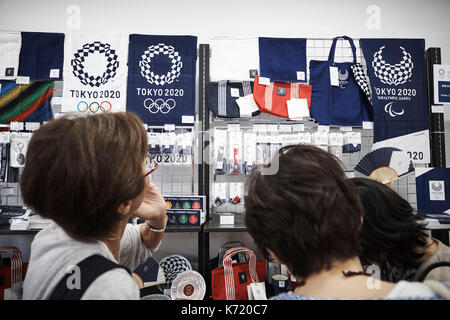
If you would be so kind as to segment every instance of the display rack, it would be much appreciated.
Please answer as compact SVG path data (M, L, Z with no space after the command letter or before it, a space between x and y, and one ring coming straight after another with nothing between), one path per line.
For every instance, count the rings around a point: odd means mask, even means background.
M245 204L228 204L218 207L214 205L211 192L212 183L225 181L230 182L245 182L245 176L215 175L209 161L210 151L208 147L211 142L209 137L202 142L204 150L209 150L208 154L203 154L204 159L202 167L199 171L199 191L205 195L209 204L207 220L203 227L202 243L203 247L203 274L207 282L207 287L210 291L210 275L208 271L209 257L209 246L211 234L219 232L247 232L244 220ZM209 111L206 88L210 78L209 73L209 65L211 50L209 44L200 44L199 54L199 109L203 132L208 132L216 127L225 127L230 123L239 123L244 130L251 130L252 125L259 122L268 123L293 123L292 121L263 113L249 119L225 119L216 117ZM431 113L432 100L430 100L430 131L431 161L430 166L445 167L445 152L443 115L436 115ZM361 151L356 153L344 154L340 157L346 171L352 172L356 177L362 175L352 170L365 154L372 150L373 130L360 127L352 127L353 131L361 132L362 140ZM307 66L310 60L326 60L332 43L332 39L311 38L307 40ZM410 203L413 207L417 208L415 176L411 175L393 182L392 188ZM336 50L335 62L349 61L353 55L347 41L338 40ZM431 48L427 51L428 75L432 75L432 64L440 62L440 48ZM221 225L219 219L219 213L230 212L234 214L236 222L232 225ZM448 230L437 230L441 227L430 226L432 235L448 244ZM354 39L357 57L357 61L365 67L366 63L359 45L359 39ZM317 131L317 124L311 121L305 121L305 130ZM330 126L330 132L341 131L338 126ZM427 83L432 97L432 79ZM415 167L428 166L425 164L420 164ZM309 84L309 71L307 75Z

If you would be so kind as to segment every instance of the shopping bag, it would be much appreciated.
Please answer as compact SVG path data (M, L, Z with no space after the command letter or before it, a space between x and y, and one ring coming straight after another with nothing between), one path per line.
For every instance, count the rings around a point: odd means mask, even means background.
M290 118L287 104L289 100L296 99L306 99L308 109L311 105L311 99L312 89L311 85L296 83L270 82L266 85L260 81L261 77L256 76L255 79L253 93L254 99L261 112L265 112L279 117Z
M4 252L8 253L10 257L11 263L7 265L0 265L0 279L3 281L0 281L0 300L22 300L22 288L23 280L25 276L28 264L22 263L22 259L21 252L18 248L14 247L0 247L0 252Z
M328 60L323 61L315 60L310 60L310 85L312 85L312 92L310 114L320 125L357 126L362 126L362 121L373 121L373 114L367 98L365 94L356 81L351 67L356 64L356 49L352 39L346 36L334 38L332 44L329 54ZM352 62L335 63L334 60L336 45L338 39L346 39L350 44L353 58Z
M266 272L266 260L256 260L256 257L252 250L244 247L235 247L230 249L225 253L223 267L214 269L211 273L212 294L213 300L248 300L248 295L247 286L251 283L265 282ZM232 256L233 256L239 253L245 253L247 257L248 262L240 263L232 263Z

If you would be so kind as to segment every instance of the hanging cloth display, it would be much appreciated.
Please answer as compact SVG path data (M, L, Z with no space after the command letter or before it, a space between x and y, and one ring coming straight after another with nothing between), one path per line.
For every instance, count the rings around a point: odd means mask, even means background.
M214 38L210 40L210 49L211 53L210 60L210 80L215 82L223 80L244 81L252 81L259 71L259 61L258 38Z
M64 62L64 76L62 110L64 112L76 112L82 114L89 114L105 112L114 112L125 111L127 66L127 60L128 38L126 35L109 33L101 34L82 33L80 34L70 34L66 36Z
M238 104L238 99L252 95L253 81L234 82L224 80L217 82L209 82L207 85L207 90L208 104L209 108L215 116L226 118L241 118L242 113ZM253 100L254 108L250 115L253 116L260 114L260 112Z
M364 57L367 63L367 68L371 86L374 116L374 149L385 147L396 147L409 153L414 163L430 163L428 108L427 95L427 84L425 62L425 39L360 39L360 43Z
M36 80L62 80L63 72L64 42L66 36L62 33L26 32L21 32L21 46L20 55L18 76L29 77L31 81Z
M50 103L54 89L54 81L35 81L27 85L18 85L13 81L0 81L1 88L0 93L0 123L5 124L12 122L42 122L47 121L53 118L53 115Z
M313 60L310 61L310 83L312 86L311 115L320 125L357 126L362 126L362 121L372 121L373 117L371 108L368 100L365 94L359 87L355 80L351 66L356 65L356 49L352 39L346 36L334 38L332 44L327 61ZM334 62L336 44L338 39L344 39L349 41L352 51L353 61L338 63Z
M127 97L127 110L136 113L146 124L157 125L171 124L180 125L193 125L195 114L195 84L196 68L197 36L172 36L144 35L132 34L130 37L128 62L129 66Z
M307 82L306 51L306 38L275 38L259 37L259 50L260 72L260 77L266 77L275 82Z
M306 99L305 103L308 109L311 105L311 96L312 88L310 85L295 83L269 82L268 84L262 84L259 77L255 77L253 94L255 101L261 112L268 113L280 117L289 118L288 101L296 99Z
M0 32L0 80L12 80L17 78L18 72L19 63L19 59L21 44L21 32Z

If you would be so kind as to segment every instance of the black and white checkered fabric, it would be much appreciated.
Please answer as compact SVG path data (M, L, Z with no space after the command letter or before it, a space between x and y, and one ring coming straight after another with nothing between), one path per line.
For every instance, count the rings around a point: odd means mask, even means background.
M358 63L351 65L351 69L355 80L358 85L362 91L363 91L367 98L370 104L372 105L372 100L369 82L368 83L367 77L362 65Z
M406 52L404 48L400 47L402 51L403 56L401 61L397 64L388 64L384 59L382 54L385 47L386 46L382 46L378 51L374 53L372 64L372 66L374 69L374 74L379 78L382 83L389 85L399 85L404 83L411 77L413 68L414 67L410 53Z
M160 262L160 266L163 270L165 276L166 282L164 285L165 288L171 288L172 283L179 274L183 272L188 270L192 270L191 264L189 262L185 257L178 255L172 255L162 259Z
M91 86L92 87L98 87L108 82L112 78L116 75L117 70L119 66L118 56L115 50L111 48L110 44L106 43L102 43L98 41L86 44L74 54L74 59L71 60L71 64L73 69L73 75L80 80L82 84ZM95 76L91 75L85 70L85 66L82 64L85 62L85 58L95 52L104 54L107 59L107 64L106 69L101 76Z
M183 65L181 59L181 57L174 47L163 43L158 43L160 44L150 46L144 53L141 57L142 59L139 63L141 70L141 74L149 83L157 85L163 85L170 84L176 79L180 76L181 70ZM155 74L152 70L151 65L153 57L162 54L166 56L171 64L170 70L165 74Z

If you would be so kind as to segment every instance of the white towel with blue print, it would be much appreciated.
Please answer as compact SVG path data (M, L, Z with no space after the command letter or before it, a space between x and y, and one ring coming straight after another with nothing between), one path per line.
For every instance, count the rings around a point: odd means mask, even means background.
M62 112L76 112L82 114L88 114L108 112L122 112L126 110L126 91L127 77L128 35L107 33L98 34L88 33L75 33L66 35L64 53L64 72Z
M17 78L18 72L19 62L19 58L21 46L21 32L0 32L0 80L12 80Z

